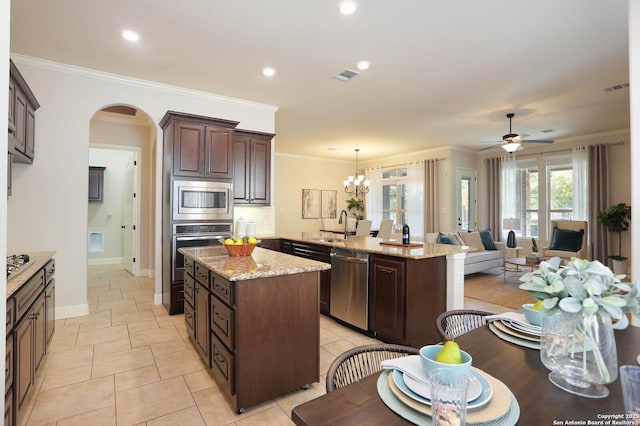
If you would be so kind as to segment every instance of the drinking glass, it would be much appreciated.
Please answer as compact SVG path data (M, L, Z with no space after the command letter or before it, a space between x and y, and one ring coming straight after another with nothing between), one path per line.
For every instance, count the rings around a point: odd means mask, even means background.
M429 374L429 378L431 389L431 396L432 418L434 425L457 425L464 426L466 421L467 393L469 382L468 376L463 374L456 374L447 369L434 369Z
M630 421L630 424L635 426L640 425L640 367L628 365L620 366L620 374L625 412L627 416L626 420Z

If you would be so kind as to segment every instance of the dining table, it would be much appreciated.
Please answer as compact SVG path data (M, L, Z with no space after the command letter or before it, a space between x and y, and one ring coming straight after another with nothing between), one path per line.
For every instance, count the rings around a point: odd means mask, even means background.
M633 425L625 416L620 378L608 384L609 394L606 398L595 399L578 396L557 387L548 380L549 371L541 362L539 350L521 346L501 339L490 330L487 324L455 339L461 348L471 354L473 366L489 374L506 385L518 402L520 413L517 424L526 425ZM361 380L294 407L291 414L292 421L298 425L405 425L411 423L387 407L378 393L377 384L380 373L376 373ZM640 352L640 327L630 326L623 330L615 330L618 365L638 365Z

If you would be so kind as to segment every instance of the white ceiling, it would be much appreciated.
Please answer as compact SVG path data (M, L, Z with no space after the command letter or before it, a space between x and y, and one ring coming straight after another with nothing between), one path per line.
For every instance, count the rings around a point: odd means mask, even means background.
M276 118L277 152L352 160L354 148L360 148L360 159L374 158L446 145L459 145L479 149L488 146L477 141L499 141L509 129L505 113L514 111L513 132L528 134L530 139L555 139L629 128L629 89L606 92L603 88L628 82L627 0L400 0L360 0L356 14L344 17L336 11L338 0L121 0L99 1L75 0L11 0L11 52L278 106ZM364 59L371 62L371 68L347 83L332 77ZM120 31L126 27L140 32L141 41L133 46L121 38ZM274 67L278 73L270 79L260 74L264 66Z

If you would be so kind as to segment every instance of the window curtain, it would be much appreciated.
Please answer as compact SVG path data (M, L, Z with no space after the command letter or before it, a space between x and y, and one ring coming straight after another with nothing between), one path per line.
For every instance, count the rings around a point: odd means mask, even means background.
M516 162L515 155L510 155L501 158L501 179L502 215L497 217L500 227L499 226L501 237L503 233L501 221L505 218L513 218L520 217L517 215L516 194L517 189L516 178Z
M501 200L501 188L502 184L501 169L501 158L490 158L485 160L487 180L486 209L486 215L490 229L494 230L494 236L498 241L502 241Z
M438 161L434 159L425 161L425 184L424 225L425 233L431 233L438 232L439 228L439 216L438 193L438 188L439 184L438 177Z
M372 220L372 228L378 229L383 216L383 186L382 177L383 175L382 170L379 166L378 168L370 168L365 170L365 179L370 181L369 191L366 196L366 215L369 220Z
M406 188L407 192L405 201L405 205L407 210L407 222L410 228L410 232L412 236L422 239L424 238L424 223L425 201L424 197L425 175L425 161L407 164L407 181Z
M574 147L573 150L572 160L573 176L573 220L589 220L589 215L588 208L589 204L588 181L588 175L589 157L587 148L583 146L584 147Z
M589 159L589 179L590 201L588 214L589 232L591 244L591 259L600 261L606 265L609 254L606 226L598 223L597 218L598 212L604 210L610 206L609 191L608 192L609 182L608 146L604 144L590 146L588 151Z

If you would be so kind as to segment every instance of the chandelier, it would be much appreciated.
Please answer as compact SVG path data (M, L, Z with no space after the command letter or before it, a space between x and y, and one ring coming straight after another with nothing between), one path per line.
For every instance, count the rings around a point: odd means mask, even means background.
M356 168L354 176L348 176L347 180L344 181L344 189L347 194L354 196L357 198L361 195L369 192L369 187L370 183L368 180L364 180L364 175L358 175L358 155L359 149L355 149L356 155Z

